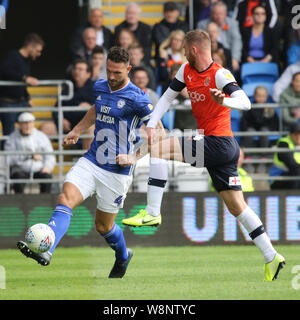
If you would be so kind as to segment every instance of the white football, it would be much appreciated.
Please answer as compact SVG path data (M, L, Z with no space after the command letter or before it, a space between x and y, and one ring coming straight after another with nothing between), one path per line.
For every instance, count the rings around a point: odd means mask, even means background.
M53 230L49 226L45 224L40 223L32 226L28 229L25 235L25 240L28 246L33 252L37 253L41 253L46 252L51 249L55 241L55 234Z

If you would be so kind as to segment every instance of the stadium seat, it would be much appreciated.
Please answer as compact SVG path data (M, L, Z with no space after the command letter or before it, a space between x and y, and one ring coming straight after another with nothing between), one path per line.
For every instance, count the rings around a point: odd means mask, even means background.
M246 63L242 64L241 71L241 79L243 84L253 83L254 82L273 83L278 79L279 73L278 65L275 63L269 62L271 63L256 62L254 63Z
M231 123L232 131L239 131L240 129L240 111L235 109L231 109Z
M169 111L164 115L162 119L162 124L163 122L164 127L171 131L172 130L174 129L175 119L175 110L171 110Z
M243 85L242 88L246 94L250 99L253 98L255 89L258 86L262 86L266 88L268 92L269 97L271 97L273 93L273 88L274 84L273 83L263 82L254 82L252 83L248 83Z

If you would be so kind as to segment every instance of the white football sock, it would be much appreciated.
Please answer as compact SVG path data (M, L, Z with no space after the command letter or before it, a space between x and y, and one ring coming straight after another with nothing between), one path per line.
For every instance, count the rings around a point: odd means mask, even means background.
M267 263L271 262L274 258L276 254L276 251L271 243L270 239L265 231L262 223L260 219L248 205L241 214L237 218L240 222L245 228L248 232L253 241L263 254L266 262Z
M157 158L150 158L150 171L147 190L147 205L146 209L149 214L153 216L159 216L161 209L161 204L165 187L166 182L168 177L168 164L166 160Z

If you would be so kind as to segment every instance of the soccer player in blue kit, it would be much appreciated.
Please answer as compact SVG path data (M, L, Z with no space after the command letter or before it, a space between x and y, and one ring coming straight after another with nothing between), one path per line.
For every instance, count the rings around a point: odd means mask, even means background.
M75 144L86 129L95 124L95 136L90 148L67 173L63 186L62 192L59 196L55 210L48 224L53 230L55 234L55 242L52 248L46 253L33 253L24 241L18 241L17 246L24 255L35 260L43 266L49 265L54 250L68 229L72 215L72 210L87 198L95 193L97 201L97 206L95 219L96 229L114 251L116 260L108 277L113 278L123 278L133 254L131 249L126 247L123 231L114 221L119 209L123 207L123 203L132 180L133 166L120 166L116 161L118 153L127 154L135 152L135 146L140 140L137 131L143 124L147 124L153 108L147 94L130 82L128 75L130 69L128 52L120 47L114 47L109 50L107 58L107 80L99 80L94 84L95 105L91 107L84 117L64 139L64 145ZM163 193L163 189L166 181L162 180L162 175L167 181L167 162L163 160L158 164L150 165L150 176L154 182L153 188L148 189L148 202L158 203L159 211Z

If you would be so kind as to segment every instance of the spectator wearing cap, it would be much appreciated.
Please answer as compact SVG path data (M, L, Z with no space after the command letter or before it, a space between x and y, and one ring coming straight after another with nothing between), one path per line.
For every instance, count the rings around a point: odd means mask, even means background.
M277 148L286 148L294 151L286 152L279 152L274 154L273 165L270 170L270 176L278 176L287 177L300 176L300 152L298 151L300 146L300 123L294 123L290 128L290 135L280 138L277 142ZM270 182L270 186L272 190L283 189L299 189L300 185L300 177L299 180L294 180L286 181L274 180Z
M53 147L47 135L35 128L35 119L34 115L28 112L24 112L19 115L18 120L19 127L15 129L13 133L10 134L8 139L5 144L5 151L17 151L32 152L32 154L9 155L10 177L13 179L27 179L31 178L36 179L48 179L52 177L51 173L53 170L56 163L55 155L51 154L40 154L40 152L53 152ZM13 189L15 193L24 193L25 183L13 183ZM40 183L40 193L49 193L51 190L51 183Z
M140 21L140 17L142 9L137 3L131 2L126 6L125 16L125 20L115 27L115 38L117 39L121 30L126 29L130 30L134 35L137 40L144 50L144 55L143 60L146 64L150 63L151 56L152 44L151 34L152 30L151 26L147 24Z
M30 66L31 62L36 60L41 54L44 46L44 42L40 36L34 33L31 33L26 36L22 47L18 50L13 50L9 52L0 65L0 79L4 81L24 81L25 84L32 86L36 86L40 83L36 78L31 76ZM0 108L10 108L27 107L32 105L26 86L0 86ZM15 122L17 121L18 113L14 112L9 113L0 113L0 119L2 123L3 135L9 135L14 129Z
M155 55L157 59L159 56L159 48L162 42L167 39L171 32L175 30L181 30L187 32L189 29L188 25L183 21L179 19L180 12L178 7L175 2L165 2L163 9L163 14L164 18L158 23L154 25L152 32L152 39L155 45L156 54Z

